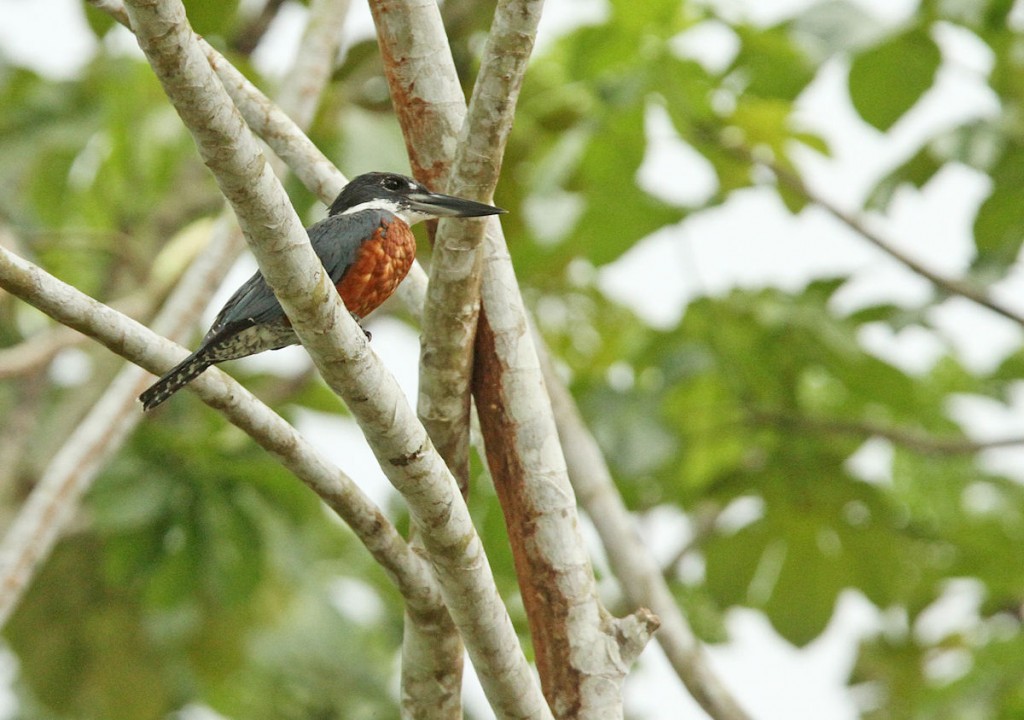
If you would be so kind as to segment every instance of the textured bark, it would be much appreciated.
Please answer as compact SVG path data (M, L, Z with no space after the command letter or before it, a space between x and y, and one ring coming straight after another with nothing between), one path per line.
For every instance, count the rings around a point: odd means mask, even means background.
M540 540L538 523L524 520L539 516L526 484L530 481L515 443L515 435L522 430L505 410L508 402L508 392L504 386L509 368L503 365L497 354L495 334L484 314L478 328L474 391L490 470L505 517L523 604L526 609L537 666L545 691L557 718L578 717L582 701L580 694L582 671L563 659L570 642L570 627L566 621L570 609L568 597L557 591L557 571L532 552ZM566 503L563 495L561 506Z
M366 339L335 293L278 181L268 169L256 143L213 72L178 3L173 0L132 0L127 6L132 27L151 64L236 213L263 274L275 292L296 331L328 384L345 399L386 475L407 502L413 522L420 528L446 604L462 634L491 704L501 718L550 717L522 653L513 627L499 596L481 544L453 479L392 377L368 347Z
M487 92L475 91L465 122L465 103L436 5L419 5L420 11L431 15L436 21L422 25L389 24L382 19L396 6L381 2L371 4L380 37L379 43L394 103L403 127L415 126L419 137L433 134L437 143L406 142L415 176L429 186L443 190L448 161L451 156L450 139L461 125L463 142L455 147L455 171L460 183L457 190L449 184L448 192L488 202L497 182L503 154L539 13L530 18L534 24L511 45L505 34L492 32L476 87L487 87ZM470 385L473 341L479 307L480 259L479 247L486 221L440 222L435 238L428 295L422 316L418 415L465 496L469 490ZM407 625L404 638L403 698L419 699L404 706L409 716L434 712L439 703L446 713L432 716L458 718L461 711L456 702L444 702L461 684L461 659L456 638L443 635L443 627L436 625L414 628ZM432 645L448 652L422 653L419 649ZM431 64L406 59L431 57Z
M500 228L497 218L477 222L455 223L442 220L438 225L430 269L430 280L422 322L419 398L419 412L434 441L459 480L464 493L468 491L470 428L470 383L472 372L473 345L480 305L481 245L486 227ZM505 147L513 124L515 108L541 14L542 2L499 2L452 163L447 192L479 201L490 201L499 178Z
M579 529L575 503L537 358L515 286L513 292L484 294L484 308L477 336L474 392L489 464L506 519L544 692L557 718L607 718L622 717L621 684L639 650L619 645L620 623L635 624L637 618L617 620L607 613L597 598L592 569ZM484 261L484 286L509 288L510 267L507 256L491 254ZM650 635L657 626L656 618L642 624Z
M461 638L446 609L433 614L406 612L403 633L401 686L401 717L406 720L456 720L462 717L461 689L464 649Z
M405 134L407 150L414 176L432 189L439 190L445 187L449 167L466 112L466 103L457 74L438 6L434 0L371 0L370 7L377 29L378 41L394 107ZM406 22L405 18L414 13L422 22Z
M597 600L593 576L578 527L575 504L517 284L499 226L492 222L484 244L485 254L482 266L482 295L486 321L478 326L474 387L490 468L499 491L535 645L535 652L547 700L557 717L621 717L621 682L628 670L619 653L616 625ZM439 50L432 47L413 55L402 47L385 47L392 38L404 38L412 29L421 34L432 24L438 26L435 35L443 34L437 14L417 3L381 3L375 14L382 51L387 61L401 70L400 78L413 78L428 71L422 57L435 57ZM453 138L439 138L436 128L426 132L418 121L402 123L410 153L440 155ZM430 99L416 93L416 84L405 81L392 88L395 105L412 103L419 111ZM502 3L512 22L538 8L540 3ZM449 102L430 111L448 113L442 128L457 125L461 109ZM413 113L399 111L400 121ZM454 177L448 187L458 187ZM396 73L388 71L391 83Z

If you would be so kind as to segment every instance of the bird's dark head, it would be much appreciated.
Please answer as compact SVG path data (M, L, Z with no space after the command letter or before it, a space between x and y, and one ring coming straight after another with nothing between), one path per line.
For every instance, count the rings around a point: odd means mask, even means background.
M371 172L353 178L344 188L329 208L329 215L349 214L363 210L375 209L389 211L410 225L428 219L442 217L473 217L504 213L503 209L486 204L429 191L426 187L411 178L399 174L380 172Z

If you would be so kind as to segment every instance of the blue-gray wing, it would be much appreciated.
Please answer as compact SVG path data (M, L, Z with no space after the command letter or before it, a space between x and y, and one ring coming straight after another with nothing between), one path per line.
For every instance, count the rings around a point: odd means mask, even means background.
M362 243L371 238L384 221L393 221L395 216L384 210L369 209L353 213L328 217L308 229L311 243L334 284L341 280L345 272L355 261Z
M392 218L386 211L372 209L350 214L330 216L306 229L312 245L333 283L337 284L354 261L363 240L372 236L383 220ZM204 345L217 335L232 334L246 327L285 320L285 314L273 292L258 270L227 301L203 340Z

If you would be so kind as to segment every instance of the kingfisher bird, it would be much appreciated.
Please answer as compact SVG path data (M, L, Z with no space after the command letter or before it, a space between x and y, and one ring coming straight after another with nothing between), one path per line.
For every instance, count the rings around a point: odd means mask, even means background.
M355 177L345 186L329 208L327 217L307 229L311 244L350 313L359 322L388 298L407 274L415 257L416 245L410 226L423 220L442 217L478 217L507 212L498 207L431 191L411 178L394 173L372 172ZM139 396L145 410L153 409L214 364L300 343L280 303L258 270L233 294L220 311L196 351L168 372Z

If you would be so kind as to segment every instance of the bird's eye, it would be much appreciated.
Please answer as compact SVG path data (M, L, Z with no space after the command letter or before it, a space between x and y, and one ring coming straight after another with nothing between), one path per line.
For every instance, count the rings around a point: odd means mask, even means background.
M383 187L388 190L393 191L397 191L402 188L403 184L398 178L392 176L386 177L383 181Z

